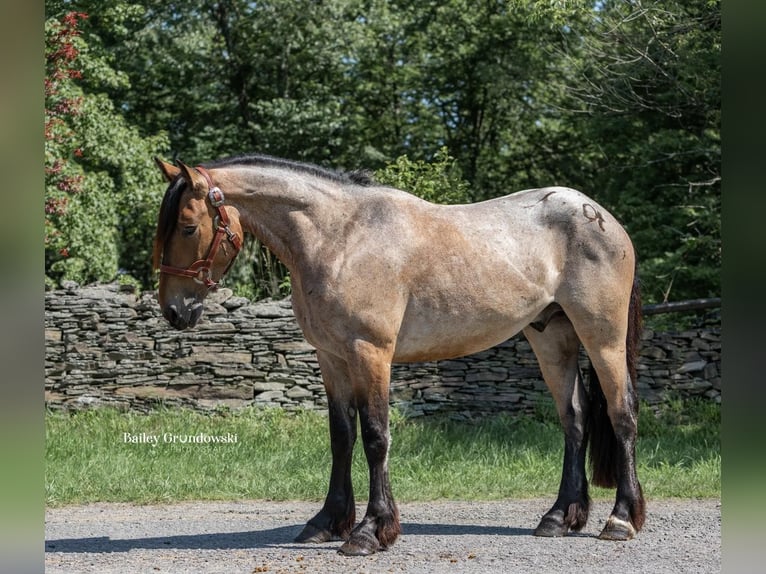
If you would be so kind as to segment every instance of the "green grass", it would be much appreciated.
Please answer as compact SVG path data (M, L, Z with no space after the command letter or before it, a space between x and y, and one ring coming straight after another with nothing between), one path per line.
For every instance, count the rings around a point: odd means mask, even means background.
M158 410L146 415L100 409L72 414L50 413L46 414L46 498L49 506L98 501L119 501L145 503L182 500L283 499L321 500L325 494L331 466L326 416L308 412L288 415L278 410L249 410L238 413L201 414L188 410ZM468 499L481 500L517 497L555 496L561 471L563 437L550 404L533 416L496 416L469 423L436 418L407 419L393 412L391 427L393 441L389 465L394 494L398 500ZM638 446L639 476L648 497L720 497L720 406L696 402L683 404L677 401L656 415L647 408L642 408ZM131 444L123 441L123 433L213 435L236 434L236 444ZM354 457L353 478L358 500L367 499L367 469L360 443ZM613 491L594 488L591 493L594 498L615 496Z

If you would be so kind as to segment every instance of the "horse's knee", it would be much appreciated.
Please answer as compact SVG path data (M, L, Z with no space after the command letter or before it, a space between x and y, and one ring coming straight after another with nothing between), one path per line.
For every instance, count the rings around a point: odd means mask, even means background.
M365 452L368 458L372 461L381 461L385 459L387 455L391 441L387 414L383 416L372 417L365 411L361 419L361 426L362 436Z

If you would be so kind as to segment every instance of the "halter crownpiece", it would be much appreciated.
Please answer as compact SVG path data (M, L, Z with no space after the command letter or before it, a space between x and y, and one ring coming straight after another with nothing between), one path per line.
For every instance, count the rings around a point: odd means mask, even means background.
M212 179L206 169L198 165L195 169L204 177L208 186L207 198L217 212L213 223L216 228L214 237L205 259L197 260L185 269L164 264L160 264L160 273L192 278L196 282L204 285L210 290L216 290L220 282L212 280L212 270L213 262L222 244L224 237L231 243L235 251L234 255L224 271L222 277L228 272L242 246L241 238L231 230L228 215L223 207L225 197L221 189L213 184Z

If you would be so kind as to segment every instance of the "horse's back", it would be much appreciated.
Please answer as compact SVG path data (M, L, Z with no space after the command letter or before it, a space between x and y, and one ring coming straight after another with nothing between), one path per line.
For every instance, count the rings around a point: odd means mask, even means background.
M585 289L597 300L611 295L598 292L619 290L621 285L602 285L601 281L619 280L633 264L632 248L623 227L601 206L580 192L568 188L554 187L525 191L475 204L429 208L418 219L417 227L424 236L406 274L408 299L397 342L397 358L401 360L423 360L427 357L445 358L468 354L493 346L514 335L533 321L552 303L575 304Z

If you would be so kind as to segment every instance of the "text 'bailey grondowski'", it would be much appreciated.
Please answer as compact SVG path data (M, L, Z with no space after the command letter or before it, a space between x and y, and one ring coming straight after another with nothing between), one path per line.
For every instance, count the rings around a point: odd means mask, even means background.
M153 434L141 432L142 433L135 433L123 432L123 442L131 444L147 444L153 446L160 444L230 444L239 442L237 434L228 433L221 435L212 435L203 433L193 434L177 434L173 433Z

